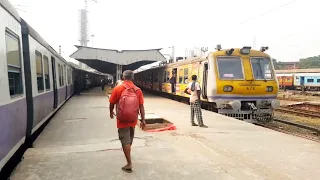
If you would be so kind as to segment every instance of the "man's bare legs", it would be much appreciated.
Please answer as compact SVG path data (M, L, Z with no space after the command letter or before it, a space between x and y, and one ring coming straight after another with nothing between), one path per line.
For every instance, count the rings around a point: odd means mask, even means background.
M126 144L128 145L124 145L123 148L124 154L125 156L127 161L127 165L123 167L126 169L130 169L131 171L132 167L131 154L131 144Z

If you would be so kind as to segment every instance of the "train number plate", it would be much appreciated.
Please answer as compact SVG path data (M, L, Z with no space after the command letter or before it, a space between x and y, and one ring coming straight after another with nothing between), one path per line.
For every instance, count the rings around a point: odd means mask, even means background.
M253 86L248 86L246 87L248 91L256 90L255 89L255 87Z

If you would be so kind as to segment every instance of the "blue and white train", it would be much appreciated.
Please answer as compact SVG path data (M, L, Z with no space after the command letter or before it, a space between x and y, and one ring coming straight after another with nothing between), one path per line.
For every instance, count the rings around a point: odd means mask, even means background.
M10 159L13 160L13 156L18 154L17 152L26 147L31 145L33 136L48 120L73 94L73 79L79 79L81 82L85 77L93 79L96 84L91 84L96 86L103 74L85 72L73 67L62 57L24 20L19 15L13 6L6 0L0 0L0 171L4 172L4 168Z

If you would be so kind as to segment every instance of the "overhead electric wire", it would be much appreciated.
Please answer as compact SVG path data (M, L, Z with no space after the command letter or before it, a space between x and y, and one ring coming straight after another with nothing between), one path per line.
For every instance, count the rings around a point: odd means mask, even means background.
M267 14L282 8L291 4L299 0L294 0L290 2L282 5L270 10L263 13L259 15L245 21L239 24L241 25L246 23L250 21L259 17L261 17Z

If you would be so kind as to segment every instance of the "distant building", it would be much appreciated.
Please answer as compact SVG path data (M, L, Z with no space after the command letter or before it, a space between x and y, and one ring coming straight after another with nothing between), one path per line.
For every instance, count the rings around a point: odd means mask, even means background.
M192 49L186 48L185 51L185 57L188 57L186 58L190 57L194 57L194 50Z
M299 69L300 67L300 66L299 62L279 62L278 65L280 65L280 66L284 68L282 69Z

